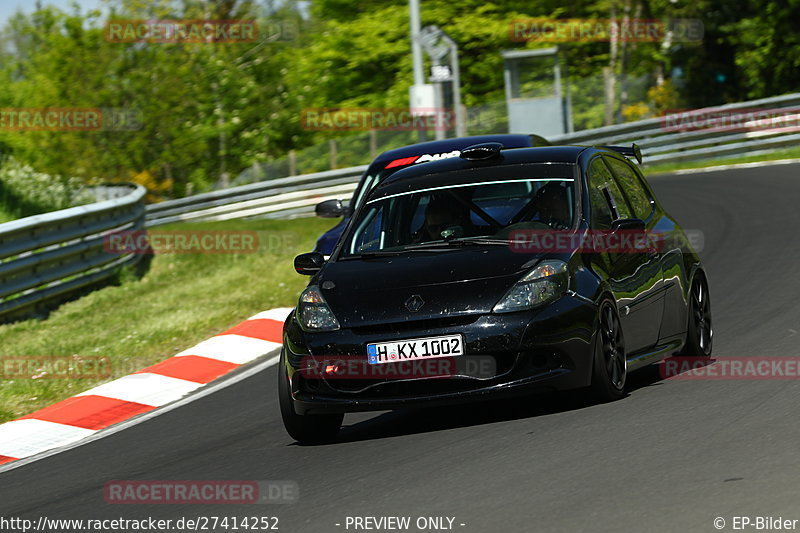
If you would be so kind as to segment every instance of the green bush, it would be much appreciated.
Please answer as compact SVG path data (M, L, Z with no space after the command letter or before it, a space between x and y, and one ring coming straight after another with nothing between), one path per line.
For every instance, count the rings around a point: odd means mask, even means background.
M71 207L93 201L93 197L83 186L82 180L49 175L44 173L38 172L31 167L12 158L8 158L0 164L0 215L7 219L13 219Z

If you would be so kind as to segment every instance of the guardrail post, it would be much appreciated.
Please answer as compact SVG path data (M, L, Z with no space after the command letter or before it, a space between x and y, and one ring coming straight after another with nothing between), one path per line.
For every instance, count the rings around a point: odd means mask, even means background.
M297 175L297 170L296 151L293 149L288 152L289 174L291 176Z
M329 140L330 162L330 166L331 170L336 169L337 167L337 144L334 139Z
M370 159L374 159L377 155L377 131L373 129L369 129L369 139Z

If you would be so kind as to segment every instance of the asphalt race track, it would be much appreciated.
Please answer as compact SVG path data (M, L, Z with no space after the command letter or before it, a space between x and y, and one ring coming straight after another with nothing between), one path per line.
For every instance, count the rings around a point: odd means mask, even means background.
M278 516L280 531L294 533L345 531L346 516L412 516L453 516L455 532L569 532L716 531L713 520L723 516L730 531L733 515L800 518L798 500L800 383L793 381L663 381L652 367L630 377L631 393L621 401L593 406L576 395L553 395L459 407L347 416L338 443L321 446L296 446L284 432L277 409L275 366L245 381L99 441L0 474L0 516L32 518L170 518L206 516ZM703 230L705 243L702 253L710 279L716 356L800 356L800 245L800 164L651 178L660 200L685 228ZM109 480L163 480L295 480L301 488L298 503L282 505L108 505L102 491Z

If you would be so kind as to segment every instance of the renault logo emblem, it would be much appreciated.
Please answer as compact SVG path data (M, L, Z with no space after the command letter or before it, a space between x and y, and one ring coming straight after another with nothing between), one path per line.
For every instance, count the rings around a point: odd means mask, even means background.
M415 294L410 297L405 303L406 308L411 312L417 312L425 303L421 296Z

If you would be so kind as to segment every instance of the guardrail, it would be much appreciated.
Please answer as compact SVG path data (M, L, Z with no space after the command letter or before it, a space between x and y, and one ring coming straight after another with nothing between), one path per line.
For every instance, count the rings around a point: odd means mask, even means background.
M366 165L271 180L154 204L147 207L147 226L183 221L220 220L258 216L281 218L289 218L313 214L313 205L324 200L349 197ZM700 129L692 131L675 131L666 125L667 118L660 117L552 137L548 140L556 144L600 145L637 143L642 151L645 165L693 160L711 159L725 156L761 153L798 145L800 138L797 127L792 130L749 128L746 120L737 130L715 129ZM772 109L800 110L800 92L782 96L689 111L689 114L721 114Z
M276 179L144 206L145 190L139 186L117 186L103 188L97 198L111 198L104 201L0 224L0 321L37 311L66 298L84 288L113 276L121 266L136 264L143 255L109 253L103 247L105 235L115 231L130 230L182 221L223 220L258 216L288 218L310 215L315 205L323 200L349 197L367 166L360 166ZM552 137L553 144L599 145L637 142L642 150L645 164L716 158L731 155L753 154L797 145L800 138L797 127L769 129L751 127L746 123L736 130L704 129L689 131L672 131L661 117ZM695 113L719 114L772 109L785 109L793 113L800 107L800 93L691 111Z
M270 180L153 204L147 207L146 226L151 226L182 221L203 221L224 220L257 216L284 217L297 217L312 214L316 204L324 200L348 197L355 188L359 178L366 169L366 165Z
M145 189L140 186L117 186L100 192L104 196L119 195L114 198L90 204L38 215L0 224L0 321L44 311L49 306L65 299L79 290L113 276L124 265L132 265L142 259L142 255L109 253L104 249L104 236L114 231L144 229L144 201Z
M670 117L659 117L552 137L548 139L555 144L603 145L637 143L641 148L645 165L717 158L726 156L758 153L795 146L800 138L799 132L800 92L787 95L693 110L686 110L684 117L700 116L743 115L738 127L718 127L681 131L668 125ZM747 112L756 112L760 110L784 110L793 113L794 128L764 128L753 120L745 120ZM672 118L680 119L681 114L677 113Z

